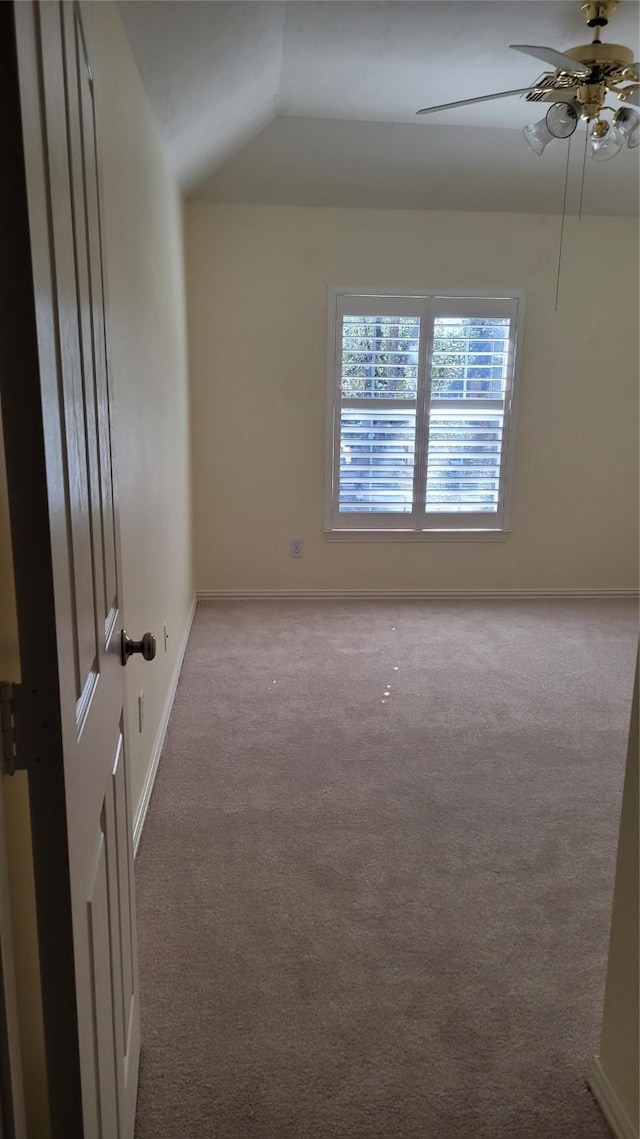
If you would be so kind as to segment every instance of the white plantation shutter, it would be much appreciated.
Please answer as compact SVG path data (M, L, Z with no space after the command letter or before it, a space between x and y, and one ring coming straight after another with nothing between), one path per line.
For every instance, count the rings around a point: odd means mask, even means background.
M430 371L430 404L426 483L426 512L467 513L497 514L500 503L504 415L510 367L511 316L467 315L463 307L460 315L435 315L433 321L433 340Z
M335 293L335 329L331 345L330 460L327 528L337 530L500 530L504 526L509 430L513 391L518 299L399 296Z
M420 343L420 317L408 315L375 313L343 315L340 360L340 442L338 504L340 513L358 514L395 513L410 514L413 508L416 436L416 408Z

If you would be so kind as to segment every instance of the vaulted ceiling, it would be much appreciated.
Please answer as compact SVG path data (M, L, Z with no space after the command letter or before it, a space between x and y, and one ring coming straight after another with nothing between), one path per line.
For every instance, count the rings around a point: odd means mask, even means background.
M522 136L522 127L543 113L515 96L415 120L416 109L428 105L530 85L545 69L545 65L509 49L509 43L543 44L561 50L591 40L576 0L302 0L286 3L275 0L126 0L120 10L160 132L179 179L188 197L213 200L311 204L559 212L568 144L554 141L540 158L530 152ZM587 213L634 214L638 208L638 150L625 150L609 163L588 162L583 206ZM629 45L638 54L638 2L622 0L602 39ZM569 208L575 208L579 196L583 132L574 137L570 159Z

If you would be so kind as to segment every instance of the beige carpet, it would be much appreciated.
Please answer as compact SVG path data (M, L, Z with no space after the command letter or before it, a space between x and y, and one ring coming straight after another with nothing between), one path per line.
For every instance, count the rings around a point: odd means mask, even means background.
M237 603L199 606L137 863L143 1041L137 1139L602 1139L609 1134L583 1080L597 1048L637 623L634 603Z

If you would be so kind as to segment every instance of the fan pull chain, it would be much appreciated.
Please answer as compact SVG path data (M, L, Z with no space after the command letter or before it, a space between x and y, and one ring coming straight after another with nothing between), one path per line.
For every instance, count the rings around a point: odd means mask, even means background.
M580 195L578 218L581 221L586 170L586 162L589 137L589 124L587 121L585 133L585 139L583 155Z
M567 158L565 172L564 188L561 225L559 247L556 291L554 311L558 311L558 304L563 243L566 213L566 207L568 186L569 174L569 168L572 136L570 136L567 151Z

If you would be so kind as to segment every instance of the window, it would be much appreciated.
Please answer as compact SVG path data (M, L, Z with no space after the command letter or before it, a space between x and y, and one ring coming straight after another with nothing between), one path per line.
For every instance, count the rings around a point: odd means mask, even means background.
M326 531L338 532L404 532L405 536L452 532L498 533L505 531L516 340L523 302L519 294L505 297L393 295L334 289L330 291L329 382Z

